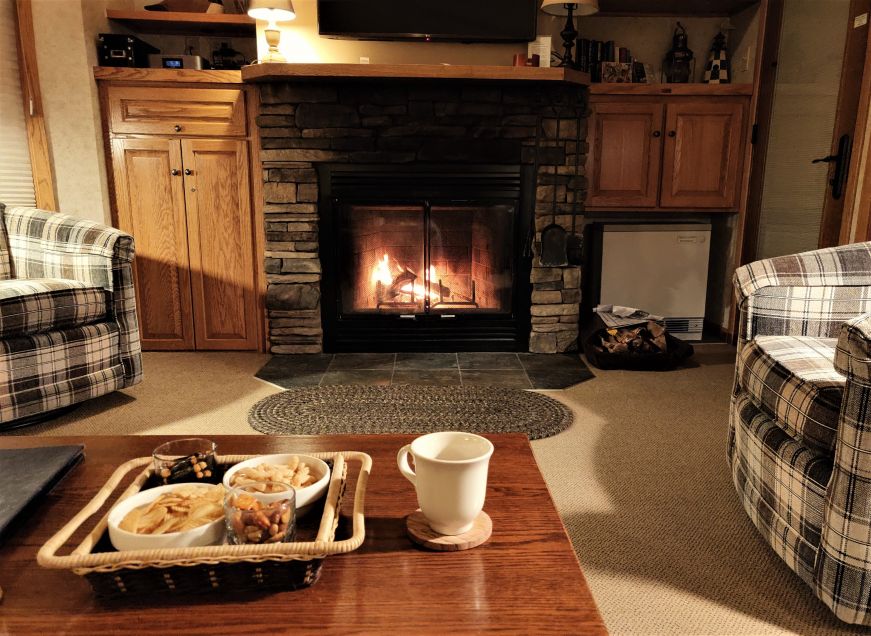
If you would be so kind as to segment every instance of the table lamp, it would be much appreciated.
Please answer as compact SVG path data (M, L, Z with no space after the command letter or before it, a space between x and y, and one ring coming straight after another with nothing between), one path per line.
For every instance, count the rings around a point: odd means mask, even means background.
M598 0L579 0L575 2L564 2L560 0L542 0L541 10L549 14L559 16L567 16L566 23L561 34L564 44L564 52L559 66L568 67L574 67L574 61L572 55L572 49L578 34L574 24L574 15L591 15L597 13L599 9Z
M267 26L265 30L265 37L269 48L265 57L261 58L258 62L286 62L285 58L280 53L278 47L280 40L280 33L276 23L280 21L289 21L295 19L296 15L293 7L292 0L249 0L247 14L255 19L267 21Z

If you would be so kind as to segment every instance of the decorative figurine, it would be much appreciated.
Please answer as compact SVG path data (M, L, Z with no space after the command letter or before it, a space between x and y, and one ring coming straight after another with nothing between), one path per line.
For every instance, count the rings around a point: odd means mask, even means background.
M705 68L703 82L711 84L725 84L731 82L730 62L728 58L728 54L726 40L726 36L721 32L715 36L708 58Z
M694 55L687 45L688 38L686 28L678 21L673 36L673 45L671 50L667 53L663 63L663 75L666 83L689 83L694 73Z

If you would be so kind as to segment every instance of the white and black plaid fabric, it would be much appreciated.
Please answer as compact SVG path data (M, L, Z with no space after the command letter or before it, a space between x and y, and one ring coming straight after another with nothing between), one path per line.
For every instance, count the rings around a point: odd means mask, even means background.
M776 421L797 441L824 451L833 451L846 378L833 368L836 339L793 336L758 336L741 349L737 362L738 381L755 405Z
M4 209L4 204L0 203L0 280L5 280L12 277L11 260L7 235L2 213Z
M132 272L133 238L117 230L93 222L31 208L7 207L0 204L8 248L11 280L6 280L7 295L0 292L0 395L0 423L55 409L138 383L142 377L141 354Z
M734 279L737 299L742 315L735 386L730 416L729 455L735 483L747 513L774 549L814 590L818 597L846 622L871 626L871 406L871 243L862 243L756 262L738 269Z
M832 457L799 444L770 418L756 407L746 394L733 397L731 412L731 451L733 480L749 516L780 557L808 584L813 585L815 561L823 526L826 492L832 469Z
M7 338L81 326L108 319L108 293L105 289L66 279L33 279L25 280L0 280L0 338Z
M105 322L67 330L0 340L0 384L5 394L0 396L0 423L54 410L114 391L124 387L124 368L120 361L118 324Z

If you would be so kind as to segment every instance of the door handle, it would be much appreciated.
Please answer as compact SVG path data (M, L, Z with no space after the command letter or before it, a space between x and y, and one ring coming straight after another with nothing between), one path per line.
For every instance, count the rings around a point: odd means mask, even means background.
M652 136L656 138L659 138L661 135L661 131L660 131L656 130L658 131L653 131Z
M187 177L188 176L192 175L192 170L191 170L187 168L185 170L184 168L184 173Z
M180 173L181 172L177 169L172 168L170 172L172 176L178 176Z
M850 135L844 133L839 140L837 154L832 155L812 160L812 163L835 163L833 175L830 181L832 188L831 197L836 200L839 200L843 194L847 179L852 148L852 141Z

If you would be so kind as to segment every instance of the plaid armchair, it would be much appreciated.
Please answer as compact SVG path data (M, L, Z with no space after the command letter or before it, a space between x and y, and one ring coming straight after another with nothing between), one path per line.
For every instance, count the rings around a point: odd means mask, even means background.
M728 451L734 484L750 518L774 550L842 621L871 626L871 391L871 243L862 243L759 261L737 269L734 284L740 311L740 329L735 381L730 412Z
M129 235L93 222L31 208L9 207L0 204L0 428L16 421L64 407L138 383L142 376L140 346L132 274L133 240Z

